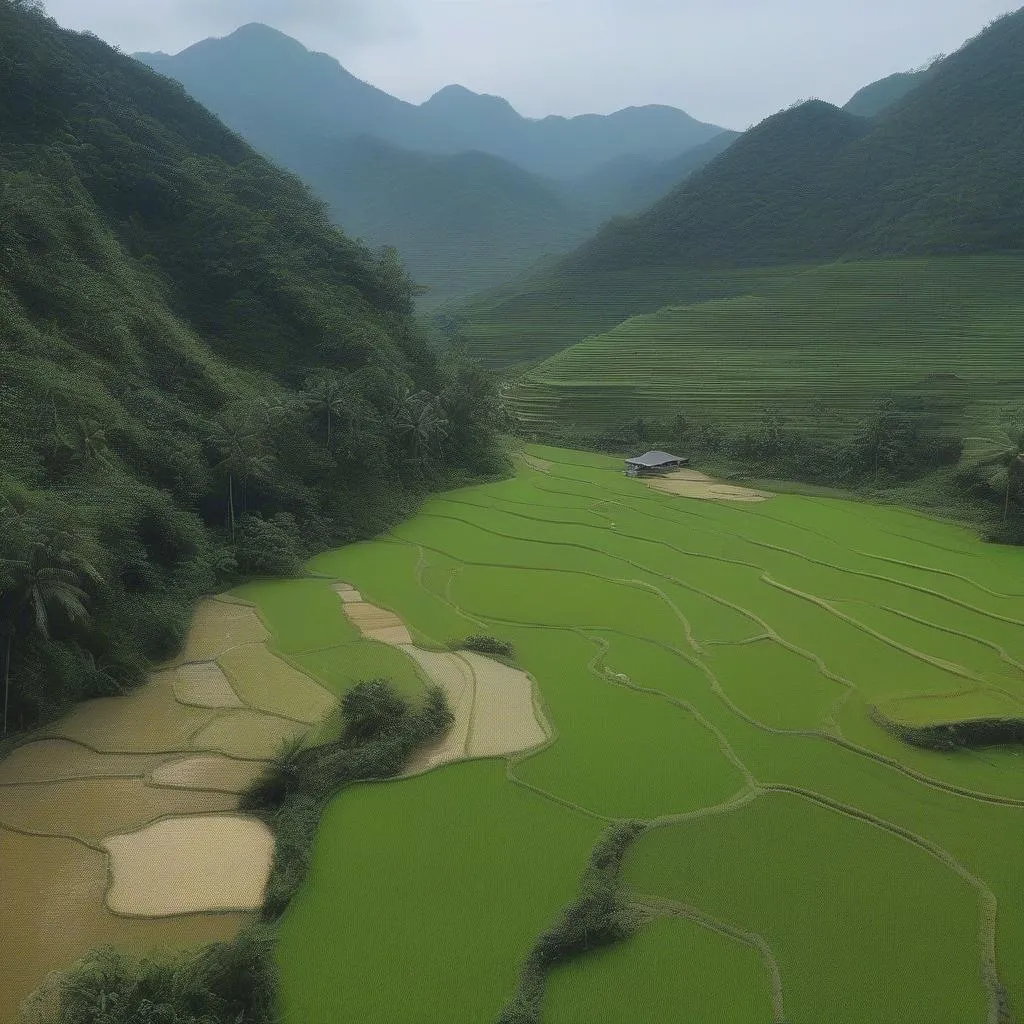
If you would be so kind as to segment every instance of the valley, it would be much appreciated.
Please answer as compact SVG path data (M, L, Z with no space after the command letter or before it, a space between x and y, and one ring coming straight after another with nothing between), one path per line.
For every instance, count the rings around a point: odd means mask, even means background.
M838 35L843 11L772 16L727 38L697 11L603 7L569 17L566 2L498 6L510 35L478 46L482 4L440 10L240 3L241 28L226 11L166 0L166 17L83 0L111 38L63 29L38 0L0 0L0 905L0 1024L669 1024L1020 1024L1024 1019L1024 910L1018 857L1024 838L1024 200L1021 188L1024 9L961 29L951 52L932 20L887 23L873 53ZM353 73L348 57L385 69L395 95ZM528 108L611 111L526 117Z

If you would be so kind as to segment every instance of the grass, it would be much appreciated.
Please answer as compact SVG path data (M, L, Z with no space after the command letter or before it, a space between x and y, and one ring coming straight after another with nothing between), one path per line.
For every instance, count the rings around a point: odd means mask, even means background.
M360 787L337 798L321 828L315 870L286 923L280 953L288 1020L492 1020L513 993L522 957L574 894L591 845L608 817L658 821L626 860L630 887L659 913L684 902L721 923L659 918L626 944L572 963L551 978L548 1020L664 1018L668 1007L694 1019L770 1020L772 996L764 954L736 939L737 931L761 934L777 962L787 1020L983 1021L1004 987L1011 1005L1024 1006L1024 911L1015 852L1024 842L1024 777L1018 747L941 752L910 747L873 720L871 707L975 715L980 702L1024 702L1024 552L983 545L962 528L893 507L791 493L759 505L734 506L661 495L622 475L620 461L533 445L534 469L523 463L516 479L441 495L387 537L320 556L310 567L325 579L296 582L263 615L283 617L289 657L306 666L334 651L312 634L335 629L329 580L344 579L403 618L420 642L436 646L477 632L512 643L556 732L553 744L525 758L450 766L414 780ZM376 646L359 641L367 670L380 664ZM314 609L307 618L295 601L308 595Z
M771 997L768 974L757 950L684 918L666 917L653 921L623 945L595 951L554 971L549 983L544 1015L545 1024L632 1024L636 1021L727 1021L731 1024L762 1024L770 1019Z
M827 1020L836 1024L861 1024L869 1020L955 1022L984 1019L986 1001L977 958L966 955L977 944L978 897L974 889L926 852L873 825L844 816L796 795L768 794L739 809L647 833L626 860L625 877L630 890L689 905L763 937L778 961L788 1014L796 1021Z
M536 937L575 893L580 871L601 830L600 824L507 782L501 762L483 761L451 766L407 781L359 786L337 799L322 822L309 882L284 920L279 950L285 1023L323 1024L340 1019L389 1024L397 1020L471 1022L494 1020L515 988L518 969Z
M586 319L576 340L510 385L510 397L527 430L599 433L638 417L666 421L683 412L690 420L719 422L733 429L755 428L766 407L782 413L789 427L832 436L846 436L884 399L929 413L937 427L955 428L991 418L995 411L1020 399L1019 339L1024 307L1017 284L1023 264L1016 258L980 257L960 259L837 263L803 269L783 268L744 279L727 298L681 300L652 312L635 307L627 315L598 327ZM517 342L508 342L512 355L518 354Z

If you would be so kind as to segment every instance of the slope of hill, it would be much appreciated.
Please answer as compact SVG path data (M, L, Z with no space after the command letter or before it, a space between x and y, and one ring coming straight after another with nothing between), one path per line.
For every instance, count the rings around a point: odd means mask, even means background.
M205 40L176 55L141 53L136 58L182 83L188 91L259 148L267 148L279 132L288 140L295 138L295 130L337 138L368 133L402 147L438 153L478 150L508 159L537 174L571 177L625 153L664 160L716 136L722 129L698 121L678 109L662 106L631 107L608 116L548 117L536 120L522 117L502 98L477 94L460 86L447 86L420 106L403 102L354 78L331 57L311 52L291 38L264 25L247 25L226 38Z
M871 118L876 116L887 110L929 78L933 72L935 63L928 67L917 71L896 73L861 88L842 108L854 115Z
M306 139L269 155L280 157L324 199L332 216L350 235L397 248L417 283L429 289L422 303L427 306L511 279L546 255L561 255L587 238L599 223L597 216L550 184L509 162L478 151L449 156L426 154L401 149L368 135L342 140Z
M651 309L645 293L633 298L622 284L649 278L667 283L656 291L663 302L689 300L692 278L744 267L845 258L1019 251L1024 244L1024 194L1018 169L1024 162L1024 141L1019 114L1024 102L1024 10L999 20L933 69L932 75L887 112L870 121L817 101L777 114L746 134L726 151L639 217L613 220L596 237L552 269L541 287L529 280L466 311L463 332L472 348L496 362L505 361L503 346L520 346L523 320L535 325L530 348L540 356L594 330L582 308L594 293L627 314ZM580 311L578 325L567 325L566 309Z
M591 434L613 431L638 418L668 422L681 413L691 423L712 423L737 431L755 431L769 409L791 429L810 431L818 438L849 437L882 402L893 399L901 409L914 410L931 428L960 434L967 423L992 421L997 410L1018 401L1024 381L1020 358L1024 303L1019 284L1024 272L1024 257L983 257L838 263L803 270L776 268L733 280L741 296L673 307L628 320L555 355L532 370L509 391L509 398L527 430Z
M729 147L740 137L740 132L722 131L707 142L691 148L667 160L659 161L635 155L626 155L607 162L587 173L560 184L567 195L585 204L605 218L639 212L650 206Z
M331 226L300 181L268 164L179 88L91 36L69 33L22 3L0 0L0 267L0 620L10 725L15 728L52 715L70 699L120 691L142 677L151 661L173 653L188 622L190 601L236 572L290 572L304 545L373 533L409 508L428 483L462 467L493 469L486 414L475 402L474 378L442 370L412 322L411 284L393 257L378 258ZM37 597L50 612L49 627L30 611Z

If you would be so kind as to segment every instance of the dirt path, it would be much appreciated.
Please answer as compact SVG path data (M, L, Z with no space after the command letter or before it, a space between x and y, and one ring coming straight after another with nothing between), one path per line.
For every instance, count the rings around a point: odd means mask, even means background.
M240 796L284 740L299 737L335 710L336 698L267 648L270 637L254 608L226 597L199 603L183 653L131 695L87 701L0 762L0 872L7 911L0 916L0 950L18 950L18 969L0 969L0 1021L16 1021L19 1005L51 970L62 969L97 945L114 944L142 952L155 946L183 946L228 938L237 933L246 913L259 908L273 856L273 838L261 822L236 813Z
M683 469L671 472L662 476L645 478L643 482L652 489L664 493L706 500L742 502L762 502L772 497L772 493L739 486L729 485L696 471Z
M426 651L413 645L408 629L399 617L367 602L349 584L340 583L334 586L344 604L344 611L365 637L395 646L417 662L430 679L445 690L455 719L454 725L440 740L419 752L410 765L409 774L416 774L446 763L476 757L508 756L538 747L547 741L550 734L546 724L540 721L534 704L532 679L523 672L481 655L470 652Z

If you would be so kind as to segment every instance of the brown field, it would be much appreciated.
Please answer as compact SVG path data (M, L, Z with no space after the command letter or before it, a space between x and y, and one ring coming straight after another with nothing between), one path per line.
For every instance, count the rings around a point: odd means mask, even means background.
M470 756L498 756L521 752L540 745L548 739L548 734L537 718L533 702L533 683L525 673L473 652L462 652L460 656L470 664L476 680L475 699L466 752Z
M202 754L165 761L153 769L149 780L153 785L172 788L207 790L237 794L244 792L261 773L267 762L263 760L241 760L217 754Z
M104 907L102 898L107 882L106 856L73 840L27 837L0 827L0 863L3 871L4 893L3 912L0 916L0 950L4 951L0 979L0 1022L17 1021L19 1005L51 971L66 968L97 946L113 945L141 956L158 947L180 948L233 938L246 918L240 914L193 916L180 918L131 920L116 916Z
M185 663L176 670L174 685L174 696L180 703L196 707L215 709L244 707L218 662Z
M201 813L236 809L237 798L231 794L180 790L150 786L142 779L90 779L47 784L30 784L0 788L0 824L16 830L75 838L95 845L114 832L139 828L160 817L172 814Z
M130 834L109 837L103 845L109 853L112 882L107 892L107 906L116 913L132 916L157 917L223 911L254 911L260 908L273 857L275 839L267 826L255 819L227 814L191 816L167 819Z
M271 652L264 644L237 647L221 655L218 661L235 691L250 708L312 724L328 716L337 707L337 699L311 678Z
M191 628L184 648L176 660L178 664L212 661L229 649L244 644L265 642L270 638L255 609L247 605L217 598L211 598L200 601L196 608Z
M0 786L51 782L81 778L111 777L142 778L163 759L161 755L145 754L101 754L68 740L53 739L31 742L17 748L0 763Z

